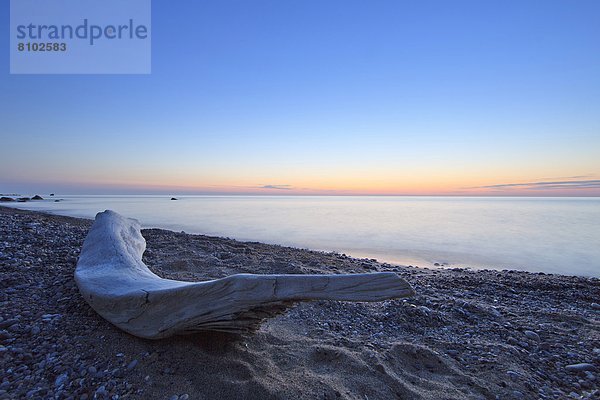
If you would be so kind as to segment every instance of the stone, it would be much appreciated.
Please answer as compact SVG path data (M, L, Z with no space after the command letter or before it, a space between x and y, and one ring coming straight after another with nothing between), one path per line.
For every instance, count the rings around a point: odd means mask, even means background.
M95 397L100 398L104 397L108 397L109 394L104 385L101 385L95 392Z
M44 200L41 196L37 195L36 195L32 197L31 200Z
M54 383L55 387L59 387L63 385L67 382L68 378L68 374L67 373L63 373L56 378Z
M591 381L595 381L596 380L596 376L591 372L589 371L585 371L586 380L587 379Z
M120 378L124 377L124 371L120 368L114 368L116 369L112 370L111 375L116 378Z
M13 325L17 324L20 321L17 319L9 319L1 322L0 323L0 329L4 329L9 328Z
M84 242L75 271L75 280L83 297L94 310L107 320L128 333L142 338L159 339L178 334L186 334L202 331L219 331L237 333L254 331L264 318L273 316L290 307L294 302L316 300L361 301L371 302L411 296L415 293L410 284L394 272L318 275L289 274L275 275L238 274L215 280L198 282L188 282L164 279L151 272L142 260L146 244L138 221L126 218L112 211L107 210L98 214Z
M528 330L527 330L523 332L526 337L532 340L536 341L540 341L540 339L539 335L535 332Z
M10 197L6 197L2 196L4 197L0 197L0 202L13 202L16 200Z
M490 307L489 309L490 315L491 313L494 317L498 318L502 317L502 315L498 309L494 307Z
M596 371L596 367L592 364L588 363L577 363L579 364L574 364L568 365L564 368L568 371L571 372Z
M510 371L510 370L505 373L513 380L516 380L520 378L520 374L516 373L518 372Z
M137 365L139 360L135 359L134 360L130 362L127 366L127 370L129 371L134 369Z

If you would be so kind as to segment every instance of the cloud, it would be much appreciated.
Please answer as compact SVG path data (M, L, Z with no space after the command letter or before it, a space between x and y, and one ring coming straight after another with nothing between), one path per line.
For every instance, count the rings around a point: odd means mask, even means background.
M594 178L597 176L591 175L579 175L577 176L557 177L549 177L539 178L538 177L539 181L560 180L570 180L577 179L590 178Z
M487 189L502 190L515 188L520 189L546 190L567 189L590 189L600 188L600 180L571 180L567 181L545 181L521 183L513 183L489 185L469 188L472 189Z
M268 189L287 190L291 190L292 188L292 186L287 184L283 185L267 184L269 185L263 185L258 187L258 188L263 189Z

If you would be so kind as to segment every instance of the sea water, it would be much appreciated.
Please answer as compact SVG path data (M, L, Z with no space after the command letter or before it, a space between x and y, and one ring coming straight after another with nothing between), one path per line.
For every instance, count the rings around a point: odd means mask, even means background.
M335 251L357 257L375 258L380 261L407 265L509 269L588 276L600 276L600 198L416 197L366 196L181 196L174 202L168 196L57 196L36 202L3 204L24 209L37 210L63 215L92 218L97 212L109 209L139 220L143 227L155 227L187 232L327 251Z

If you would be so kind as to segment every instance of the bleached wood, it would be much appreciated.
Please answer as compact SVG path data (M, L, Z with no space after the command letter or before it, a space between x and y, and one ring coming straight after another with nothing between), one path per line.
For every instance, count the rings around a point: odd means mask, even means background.
M241 332L254 330L263 319L282 311L294 302L316 300L377 301L414 295L414 291L407 282L393 272L360 274L318 275L270 275L238 274L221 279L199 282L185 282L161 278L150 271L141 260L146 244L137 221L108 210L97 214L95 221L84 242L75 273L75 279L82 295L94 310L117 327L142 338L157 339L173 335L206 330Z

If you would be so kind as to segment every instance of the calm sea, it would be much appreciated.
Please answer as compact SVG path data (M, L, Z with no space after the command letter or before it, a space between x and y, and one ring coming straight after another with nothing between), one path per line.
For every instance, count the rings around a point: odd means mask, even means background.
M97 212L110 209L139 220L144 227L153 227L319 250L336 251L353 256L375 258L381 261L407 265L432 266L436 263L453 267L512 269L573 275L600 276L600 198L510 198L444 197L349 197L259 196L183 196L172 202L169 196L57 196L46 201L12 204L18 208L43 211L63 215L92 218Z

